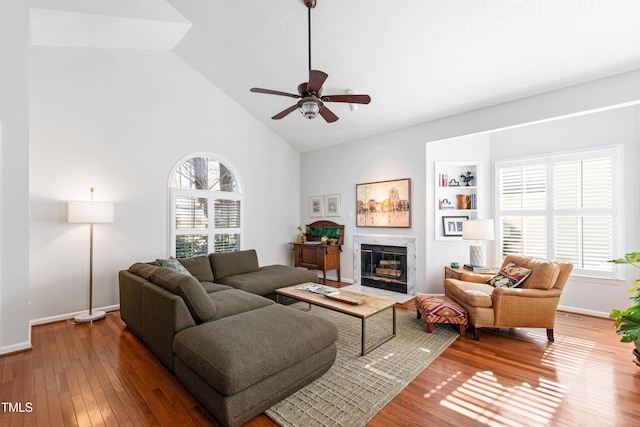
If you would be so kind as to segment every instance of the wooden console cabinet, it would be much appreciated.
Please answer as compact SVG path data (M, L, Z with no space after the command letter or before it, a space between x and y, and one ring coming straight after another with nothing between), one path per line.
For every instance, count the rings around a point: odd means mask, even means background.
M300 267L323 271L323 284L326 284L326 272L329 270L337 270L337 280L341 281L340 272L340 263L341 245L337 244L331 245L294 243L294 259L295 267Z
M337 280L341 281L340 270L340 255L342 251L342 246L344 238L344 226L331 221L317 221L306 226L306 237L307 243L293 243L294 249L294 266L323 271L323 284L326 284L326 272L329 270L337 270ZM325 244L321 243L323 235L337 240L335 244Z

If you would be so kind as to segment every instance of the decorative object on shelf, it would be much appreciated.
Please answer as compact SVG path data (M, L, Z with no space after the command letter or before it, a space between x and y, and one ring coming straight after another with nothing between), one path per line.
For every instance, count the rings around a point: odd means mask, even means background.
M323 199L324 200L323 196L311 196L309 199L309 210L310 208L309 217L324 217L323 203Z
M488 240L494 240L494 227L492 219L476 219L464 221L462 225L462 236L463 240L474 240L475 242L470 245L470 267L486 267L486 249L484 245L481 241Z
M447 237L452 237L456 236L458 237L462 236L463 221L469 220L469 216L442 216L443 228L443 235Z
M461 180L465 183L465 186L469 187L472 182L475 178L471 171L467 171L466 174L464 174L460 175Z
M450 215L466 215L470 219L477 218L480 211L477 202L477 195L480 191L477 180L480 175L481 167L479 161L433 161L434 181L432 207L434 214L433 218L434 222L433 227L435 240L444 241L461 240L461 230L454 231L455 221L444 218ZM467 179L467 186L464 185Z
M356 227L374 227L407 228L411 228L411 180L407 178L403 179L359 184L356 185L356 208L357 214Z
M457 200L457 205L459 210L462 210L471 209L472 196L467 194L458 194L457 196L456 194Z
M460 266L460 264L459 263L454 261L450 263L451 268L459 268Z
M341 194L332 194L324 196L325 208L325 213L327 217L341 216Z
M442 210L450 210L454 209L454 207L451 202L447 199L446 198L439 201L439 208Z
M322 236L320 240L322 244L326 244L328 243L328 239L330 239L326 236Z
M615 309L610 313L609 317L615 320L616 333L622 335L621 342L632 342L634 345L633 353L635 358L634 363L640 367L640 343L638 340L640 337L640 286L628 290L635 294L630 298L635 304L623 310ZM640 269L640 252L632 252L625 255L625 257L609 261L617 264L627 264ZM640 285L640 278L632 283L636 285Z
M297 228L300 232L300 243L305 243L307 239L306 236L306 232L303 232L302 226L298 226Z
M93 290L93 227L95 223L114 223L114 204L111 202L99 202L93 201L94 188L91 188L91 201L72 201L68 202L68 223L88 223L90 231L89 277L89 308L88 313L79 314L73 319L77 322L85 323L104 318L107 314L103 311L97 310L93 310L93 302L92 298Z
M328 242L331 245L335 245L338 241L338 239L334 238L330 238L329 237Z

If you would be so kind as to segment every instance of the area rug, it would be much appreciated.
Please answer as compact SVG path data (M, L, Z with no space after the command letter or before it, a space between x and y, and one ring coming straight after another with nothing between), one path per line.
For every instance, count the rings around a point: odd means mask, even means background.
M397 310L397 336L364 356L360 356L361 344L361 320L344 314L313 306L309 314L329 319L338 326L339 333L337 358L331 369L312 383L267 410L265 414L278 424L287 427L339 426L350 427L363 426L421 372L459 336L458 330L450 325L441 324L434 325L433 333L427 334L425 321L417 319L415 313ZM375 343L391 332L391 309L367 319L366 332L366 343ZM293 307L307 307L302 303L297 303Z

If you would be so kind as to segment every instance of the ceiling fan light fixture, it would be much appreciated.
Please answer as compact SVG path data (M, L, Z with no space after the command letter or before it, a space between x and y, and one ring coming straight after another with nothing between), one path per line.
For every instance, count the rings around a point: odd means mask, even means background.
M316 118L320 110L320 106L315 102L311 100L310 101L306 101L301 104L300 109L301 112L304 117L308 119L312 119Z

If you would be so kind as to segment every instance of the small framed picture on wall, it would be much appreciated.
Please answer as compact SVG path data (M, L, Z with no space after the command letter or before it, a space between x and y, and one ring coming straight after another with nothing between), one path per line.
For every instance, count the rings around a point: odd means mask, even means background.
M324 213L323 206L324 200L323 196L311 196L309 199L309 210L310 208L309 217L323 217Z
M341 194L333 194L324 196L325 206L325 215L328 217L335 217L341 215Z

